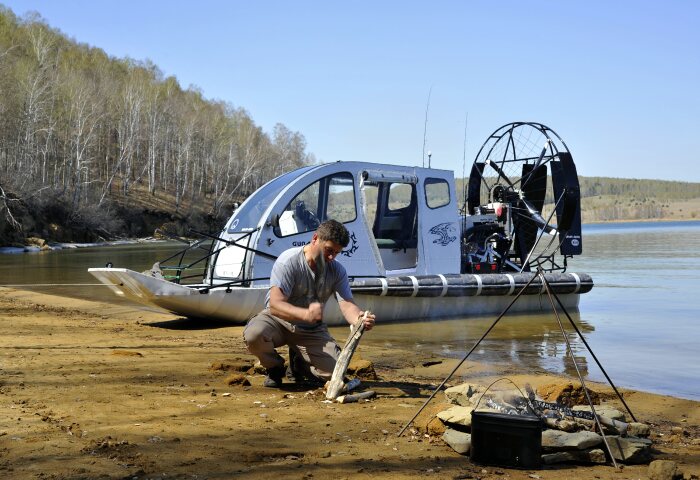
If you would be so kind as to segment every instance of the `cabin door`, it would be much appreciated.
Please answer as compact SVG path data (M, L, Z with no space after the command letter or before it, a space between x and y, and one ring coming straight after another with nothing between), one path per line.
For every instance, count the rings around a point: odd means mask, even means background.
M363 185L366 217L369 228L376 242L377 248L387 274L415 271L417 264L418 241L417 202L416 186L415 182L388 181L375 181L368 178Z

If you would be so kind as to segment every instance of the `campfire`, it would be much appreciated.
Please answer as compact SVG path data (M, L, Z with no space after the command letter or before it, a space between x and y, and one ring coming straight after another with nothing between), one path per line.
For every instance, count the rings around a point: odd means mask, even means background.
M645 424L628 420L625 414L609 405L600 403L600 395L590 390L588 396L594 400L594 408L579 399L584 397L580 388L571 384L542 387L536 392L526 385L524 393L519 390L492 391L483 385L464 384L445 389L445 394L452 407L439 413L437 417L444 426L443 440L459 454L470 454L475 463L524 468L535 468L541 465L569 462L587 464L603 464L613 460L626 464L648 463L651 459L650 427Z

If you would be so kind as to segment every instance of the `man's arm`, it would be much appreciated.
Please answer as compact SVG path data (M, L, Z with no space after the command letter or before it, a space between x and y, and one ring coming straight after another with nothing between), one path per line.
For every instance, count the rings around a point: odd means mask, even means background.
M273 286L270 289L270 296L269 307L272 314L282 319L296 323L307 323L312 324L322 322L323 305L317 302L311 303L307 309L295 306L288 302L288 298L279 287Z
M356 325L361 322L365 312L362 311L354 302L354 300L345 300L339 299L339 305L341 312L348 323L352 325ZM365 330L371 330L375 322L375 315L370 312L364 320Z

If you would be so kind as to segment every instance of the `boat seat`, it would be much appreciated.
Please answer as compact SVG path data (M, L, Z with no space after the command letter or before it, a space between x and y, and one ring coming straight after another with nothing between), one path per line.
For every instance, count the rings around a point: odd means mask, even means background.
M417 239L398 240L385 238L377 238L376 241L379 249L390 249L394 250L405 249L417 248Z

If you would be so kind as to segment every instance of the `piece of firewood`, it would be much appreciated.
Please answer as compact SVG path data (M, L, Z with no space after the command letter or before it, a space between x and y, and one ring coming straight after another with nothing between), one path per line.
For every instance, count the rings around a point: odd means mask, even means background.
M365 311L364 315L358 325L352 328L351 333L342 350L336 363L331 379L328 384L326 394L327 400L335 400L342 390L344 383L344 377L353 354L364 331L364 322L369 312Z
M375 391L371 390L366 391L355 394L340 395L336 400L339 403L350 403L357 402L360 400L367 399L371 398L375 396Z

